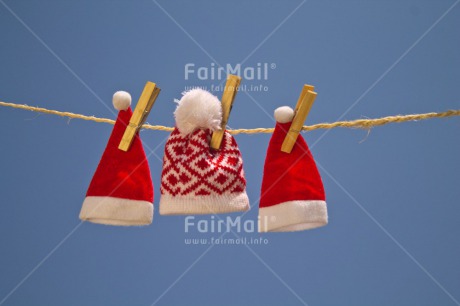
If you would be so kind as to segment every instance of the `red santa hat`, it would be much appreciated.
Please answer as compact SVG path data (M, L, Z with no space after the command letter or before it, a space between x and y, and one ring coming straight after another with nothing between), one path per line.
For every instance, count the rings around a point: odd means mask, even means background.
M110 225L146 225L151 223L153 218L153 186L148 163L139 135L136 134L130 149L126 152L118 149L122 137L132 115L131 104L131 96L126 92L118 92L114 94L113 101L114 106L119 112L116 122L106 148L104 152L88 189L80 214L81 220Z
M193 89L183 94L175 113L176 127L170 136L165 146L161 184L160 214L165 215L198 214L212 214L245 211L249 209L249 201L245 190L246 184L244 174L242 158L235 139L225 131L220 150L212 150L210 146L211 132L220 128L222 117L222 111L221 102L209 92L201 89Z
M275 112L276 126L268 147L264 168L259 211L259 232L281 232L306 230L326 225L328 221L327 209L323 184L312 155L303 137L299 135L290 154L281 151L282 144L289 129L295 112L289 107L279 107Z

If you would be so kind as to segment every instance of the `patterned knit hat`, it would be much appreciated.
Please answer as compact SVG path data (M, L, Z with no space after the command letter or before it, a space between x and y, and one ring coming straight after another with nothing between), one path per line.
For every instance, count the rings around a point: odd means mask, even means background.
M110 225L146 225L152 223L153 213L153 187L148 162L139 135L136 134L130 149L126 152L119 150L118 147L132 114L130 106L132 97L126 92L118 92L114 94L113 103L119 114L105 150L90 184L80 214L81 220Z
M259 211L259 232L279 232L307 230L326 225L328 221L327 209L325 199L325 194L321 178L312 155L302 135L298 136L291 153L285 153L280 150L290 126L295 112L289 107L279 107L275 112L276 126L268 147L264 168Z
M222 118L222 110L220 101L210 93L201 89L194 89L184 93L175 112L176 127L170 136L165 147L161 185L160 214L165 215L198 214L209 214L245 211L249 209L249 201L245 190L246 184L244 174L242 158L235 139L225 131L220 150L212 150L209 145L212 131L219 129Z

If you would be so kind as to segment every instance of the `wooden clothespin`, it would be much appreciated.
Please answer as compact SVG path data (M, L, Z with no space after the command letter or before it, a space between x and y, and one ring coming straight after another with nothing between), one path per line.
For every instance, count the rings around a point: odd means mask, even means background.
M134 111L127 126L121 141L118 148L123 151L128 151L136 134L141 127L144 123L147 117L151 110L156 99L160 92L160 88L156 86L156 84L152 82L148 81L145 86Z
M302 128L317 95L317 93L313 91L315 86L305 84L300 95L295 108L294 113L294 117L289 130L283 142L281 149L282 152L289 153L291 152L299 134L301 132Z
M221 144L224 134L232 106L241 81L241 78L238 76L229 74L222 96L221 102L222 104L222 116L221 129L213 132L212 137L210 144L211 148L216 150L220 149Z

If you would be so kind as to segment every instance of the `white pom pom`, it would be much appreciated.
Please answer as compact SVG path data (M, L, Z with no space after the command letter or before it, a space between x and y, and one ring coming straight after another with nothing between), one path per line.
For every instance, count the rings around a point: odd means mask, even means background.
M113 104L116 110L125 110L129 108L131 104L131 96L128 92L122 91L117 91L113 96Z
M291 108L287 106L283 106L278 108L274 111L274 116L276 121L280 123L284 123L291 122L294 116L294 110Z
M222 108L221 103L218 98L207 91L199 88L197 88L183 93L183 97L178 101L177 101L178 105L174 113L176 121L176 124L181 134L187 135L198 129L209 129L213 131L220 129L222 118Z

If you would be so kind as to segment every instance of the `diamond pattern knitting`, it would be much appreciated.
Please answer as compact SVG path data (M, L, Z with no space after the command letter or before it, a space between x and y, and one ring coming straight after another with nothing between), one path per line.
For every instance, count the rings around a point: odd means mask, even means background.
M199 196L233 194L244 192L246 184L244 176L243 164L241 155L235 140L229 133L225 132L220 151L215 151L209 148L209 144L211 133L207 130L198 130L186 136L182 135L176 127L166 144L163 162L163 170L160 190L162 195L183 196L183 195L194 196Z

